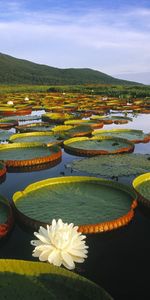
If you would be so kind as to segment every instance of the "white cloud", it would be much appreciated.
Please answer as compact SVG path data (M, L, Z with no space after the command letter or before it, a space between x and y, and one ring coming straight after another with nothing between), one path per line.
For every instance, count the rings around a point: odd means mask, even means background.
M99 10L88 10L81 14L77 15L67 12L65 13L58 10L55 12L32 12L25 10L23 12L17 1L11 4L8 13L14 9L17 13L16 20L0 21L1 51L17 57L31 60L40 63L51 65L57 67L90 67L110 74L126 72L128 70L139 72L140 71L150 71L150 34L148 29L149 23L149 18L150 10L137 8L129 11L121 11L119 12ZM131 24L134 18L134 25ZM0 1L1 9L2 2Z

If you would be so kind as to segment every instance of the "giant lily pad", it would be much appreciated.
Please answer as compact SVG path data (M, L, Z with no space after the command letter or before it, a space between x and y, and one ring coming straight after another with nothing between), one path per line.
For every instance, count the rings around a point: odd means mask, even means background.
M134 188L137 192L139 196L138 200L150 208L150 173L146 173L144 174L143 174L137 177L133 180L133 186Z
M92 115L90 119L95 120L99 120L100 122L100 120L105 124L113 124L111 123L120 124L125 124L129 122L130 121L132 121L132 118L120 116L114 116L110 115L108 116L104 116L94 115L93 117Z
M150 170L150 155L136 154L124 154L122 155L101 155L74 161L70 164L66 165L69 167L73 169L74 170L86 172L91 174L95 174L108 177L117 176L126 176L140 174L144 173Z
M24 125L17 126L15 127L17 131L21 132L19 133L30 132L48 131L53 130L51 129L55 126L54 124L50 124L45 122L41 122L37 123L33 123Z
M66 125L62 125L65 126L70 126L71 128L65 131L60 133L60 138L64 139L68 139L72 137L79 137L86 136L90 136L92 132L92 127L87 125L78 125L74 126Z
M24 107L16 109L17 108L9 108L11 107L6 108L0 107L0 115L4 116L19 115L26 115L31 114L32 110L32 108L28 107Z
M8 167L22 167L41 164L49 162L59 161L61 157L61 149L57 146L52 146L52 144L49 148L46 144L38 143L39 142L35 143L17 143L0 145L0 155L1 159L5 162Z
M47 122L59 124L63 124L65 120L67 120L72 118L74 117L70 114L64 113L47 113L42 115L42 120Z
M69 130L73 128L73 126L69 125L56 125L58 126L54 126L52 130L53 132L57 133L61 133Z
M13 225L14 221L12 210L12 209L8 201L1 195L0 196L0 238L1 238L7 235L8 233L11 229Z
M150 140L150 134L144 134L142 130L124 129L113 129L109 130L95 130L92 134L95 136L113 136L122 138L130 140L130 141L135 143L144 142L149 142Z
M98 137L97 136L90 138L86 137L67 139L69 140L64 141L64 149L69 152L73 153L77 155L85 155L89 156L101 154L112 154L128 152L132 152L134 149L134 144L129 141L125 139L113 137L103 136Z
M26 261L21 260L1 259L0 262L0 280L1 284L0 289L1 295L1 299L12 299L19 300L21 299L26 300L30 299L35 300L57 300L61 299L66 300L70 300L70 298L73 300L81 299L86 300L93 300L93 299L97 300L101 299L106 300L112 300L111 296L103 289L99 286L83 277L78 275L73 272L64 269L59 267L56 267L47 263Z
M49 223L50 224L52 219L62 218L65 222L77 224L79 225L79 231L86 233L95 233L114 229L127 224L132 219L136 196L132 189L126 186L115 182L93 177L69 176L68 177L52 178L34 183L26 187L25 191L18 191L13 195L14 207L19 221L32 228L37 228L41 225L45 226Z
M11 121L27 121L40 120L41 118L41 116L37 115L26 115L20 116L22 115L15 115L17 116L10 117L6 117L1 120L4 120L8 122Z
M60 144L61 142L61 141L57 139L60 137L56 136L53 132L41 131L43 132L35 132L25 133L13 134L9 139L10 142L14 142L18 143L39 142L47 144Z
M103 122L91 120L79 119L75 119L71 120L68 120L64 122L66 126L67 125L75 125L73 126L78 125L84 125L91 126L93 128L102 128L103 126Z

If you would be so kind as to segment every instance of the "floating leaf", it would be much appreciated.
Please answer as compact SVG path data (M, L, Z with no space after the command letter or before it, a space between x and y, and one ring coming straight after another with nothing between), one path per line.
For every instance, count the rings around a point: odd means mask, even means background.
M117 183L111 180L106 180L94 177L78 176L66 176L64 177L59 177L46 179L27 186L25 190L16 192L13 196L14 206L19 221L29 227L35 228L39 228L40 225L45 226L50 223L53 218L57 219L62 218L65 222L79 225L79 231L86 233L93 233L115 229L128 223L133 218L133 203L136 198L136 194L128 186Z
M6 260L0 259L0 287L1 299L12 299L19 300L21 299L26 300L31 299L42 300L71 300L69 299L75 300L79 299L86 300L97 300L101 299L106 300L112 300L111 296L103 289L94 283L88 280L87 279L67 270L46 263L36 262L17 260Z
M150 155L144 154L146 155L140 154L124 154L120 155L101 155L74 161L69 165L66 165L74 170L86 172L93 174L98 174L98 175L110 177L115 176L126 176L140 174L144 173L150 170Z

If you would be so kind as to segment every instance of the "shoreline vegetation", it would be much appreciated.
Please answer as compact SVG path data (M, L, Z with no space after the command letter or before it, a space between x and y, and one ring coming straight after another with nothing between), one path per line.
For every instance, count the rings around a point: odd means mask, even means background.
M115 85L107 84L108 85L103 84L73 85L32 85L26 84L28 85L6 85L0 84L0 94L15 93L37 93L35 92L44 93L48 92L53 93L72 93L87 94L92 96L90 97L97 95L113 97L126 98L124 99L150 97L150 85L148 86L144 85L134 86Z

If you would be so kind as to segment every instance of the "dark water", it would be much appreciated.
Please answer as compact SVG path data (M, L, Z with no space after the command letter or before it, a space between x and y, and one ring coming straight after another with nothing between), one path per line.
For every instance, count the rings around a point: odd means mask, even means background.
M89 246L89 254L87 259L84 264L79 264L75 271L80 274L100 285L113 296L115 300L146 300L150 299L150 288L149 286L150 278L150 213L147 209L137 207L133 220L126 226L120 229L112 231L112 232L89 235L87 237L87 243ZM9 200L11 200L14 193L19 190L23 190L26 186L34 182L52 177L71 175L81 175L81 172L72 172L64 166L74 159L81 159L63 152L62 160L60 164L51 168L36 171L20 172L11 169L6 175L5 180L0 185L0 194L7 198ZM0 258L9 258L29 260L36 260L32 255L33 246L30 245L30 242L33 238L33 233L25 231L25 228L20 227L17 223L10 235L4 241L0 241ZM146 133L150 132L150 115L138 115L133 121L125 125L106 125L104 129L115 128L120 128L143 129ZM145 144L137 144L135 147L135 153L150 153L150 143ZM135 177L131 177L118 178L120 182L130 185ZM83 173L82 175L87 175Z

